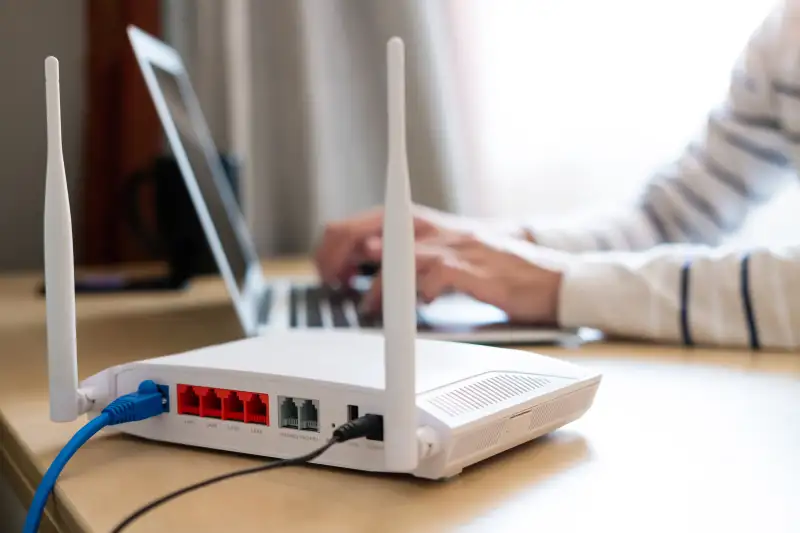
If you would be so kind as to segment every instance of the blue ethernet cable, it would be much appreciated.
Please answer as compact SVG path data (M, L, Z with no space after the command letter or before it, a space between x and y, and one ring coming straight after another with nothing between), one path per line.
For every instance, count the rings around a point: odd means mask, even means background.
M38 486L27 515L23 533L37 533L49 497L59 476L72 456L99 431L108 426L143 420L157 416L169 411L168 389L148 380L141 383L136 392L119 397L104 408L100 414L82 427L62 449L50 466Z

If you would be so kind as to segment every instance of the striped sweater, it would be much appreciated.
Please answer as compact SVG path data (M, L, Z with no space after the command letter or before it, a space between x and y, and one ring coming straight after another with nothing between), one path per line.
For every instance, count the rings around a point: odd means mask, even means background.
M800 234L796 246L743 248L724 247L723 240L742 226L751 209L775 196L800 170L800 0L783 0L755 31L737 61L725 99L709 116L702 132L674 164L649 180L638 202L622 214L582 227L540 227L530 230L538 244L579 253L579 259L565 272L560 303L560 323L566 327L585 326L598 328L612 335L690 345L725 346L759 349L800 349Z

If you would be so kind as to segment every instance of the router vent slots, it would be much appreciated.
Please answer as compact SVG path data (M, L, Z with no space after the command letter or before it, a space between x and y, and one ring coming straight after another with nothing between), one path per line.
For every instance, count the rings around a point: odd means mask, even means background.
M243 422L249 424L269 425L269 396L265 394L243 391L179 384L177 388L178 396L178 414Z
M300 398L279 396L280 416L280 428L294 429L317 432L319 431L319 402L316 400Z

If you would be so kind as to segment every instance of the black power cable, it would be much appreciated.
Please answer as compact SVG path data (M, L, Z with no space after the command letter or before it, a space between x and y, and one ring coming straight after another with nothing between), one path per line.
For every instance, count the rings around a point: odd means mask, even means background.
M336 444L362 437L379 435L383 434L383 420L381 416L368 414L347 423L334 430L332 438L328 440L326 444L303 456L275 461L270 463L223 474L179 489L157 499L141 507L127 517L113 529L111 533L119 533L145 514L162 505L182 495L228 479L241 476L287 466L294 466L304 464L320 456L329 449Z

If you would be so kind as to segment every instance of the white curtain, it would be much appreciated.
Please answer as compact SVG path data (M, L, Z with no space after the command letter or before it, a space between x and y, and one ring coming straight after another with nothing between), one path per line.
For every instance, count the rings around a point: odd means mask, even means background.
M166 3L167 37L186 60L205 115L220 147L243 158L242 204L261 255L308 252L325 221L344 216L383 202L386 155L386 92L385 47L388 39L396 34L405 39L407 58L407 117L412 193L416 202L460 212L469 198L456 194L455 176L463 176L464 145L452 103L454 88L448 59L453 41L445 3L422 0L304 0L287 2L282 0L180 0Z

